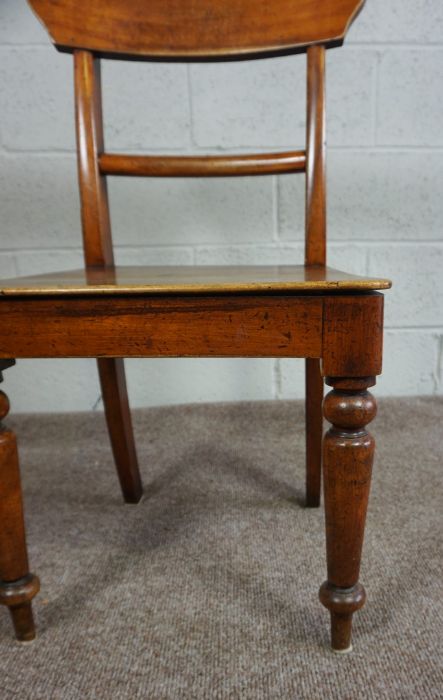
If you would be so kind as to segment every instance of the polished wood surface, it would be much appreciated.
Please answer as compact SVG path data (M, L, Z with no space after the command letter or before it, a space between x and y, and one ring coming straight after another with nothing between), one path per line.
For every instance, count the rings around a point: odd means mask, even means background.
M315 506L319 503L322 377L334 388L324 401L324 416L333 425L323 439L324 489L327 549L327 578L319 597L331 613L333 649L344 652L350 648L352 614L364 604L365 594L358 577L374 442L364 428L375 415L375 402L367 390L382 371L383 297L378 291L390 288L389 280L354 276L326 268L325 103L325 49L340 43L365 0L199 0L29 0L60 49L74 52L77 147L85 269L0 281L0 374L17 358L97 357L104 405L116 465L125 500L138 502L142 489L133 437L122 357L298 357L307 358L307 503ZM104 145L100 67L100 59L109 56L139 60L209 60L259 57L307 50L307 150L268 154L208 156L150 156L107 153ZM123 267L114 265L106 176L217 176L293 172L306 171L306 265L223 267ZM0 602L10 608L18 639L34 637L31 600L38 590L38 579L28 572L17 452L14 434L2 425L0 437ZM7 413L7 398L0 394L0 416Z
M307 66L306 171L305 189L306 193L305 216L305 266L326 266L326 183L325 158L325 46L310 46L307 52ZM306 506L311 507L318 507L320 503L323 419L322 405L323 397L323 384L320 361L308 358L305 363L306 459Z
M210 177L279 174L305 171L306 157L304 150L291 152L218 156L142 156L122 154L103 153L99 158L100 171L104 174L127 176L168 177Z
M380 375L382 370L382 341L384 297L379 292L363 296L358 302L354 297L342 296L333 298L329 297L324 299L323 326L322 371L323 376L342 377L364 377Z
M326 188L325 155L325 52L324 46L313 46L308 49L307 56L307 140L306 163L306 203L305 226L305 265L326 265Z
M364 590L358 582L358 574L373 445L363 428L373 415L373 400L365 390L376 382L371 372L380 373L383 301L381 293L370 293L275 296L156 296L119 295L109 304L106 296L78 297L0 297L1 352L6 358L13 354L19 357L152 356L284 356L321 357L323 372L327 369L334 374L326 380L335 389L325 402L325 416L334 426L325 437L323 451L327 532L328 579L321 589L321 600L331 613L333 647L338 651L349 649L352 614L364 604ZM29 600L22 597L35 590L28 583L15 589L6 583L2 584L3 599L29 606ZM4 552L10 548L10 534L6 532ZM30 622L21 632L32 635L33 628ZM9 455L6 462L15 464ZM15 537L21 528L14 527Z
M0 356L31 357L256 357L320 357L322 349L323 301L322 297L298 296L294 297L253 295L233 296L154 296L150 297L126 295L112 298L112 304L104 294L91 297L42 297L0 298L0 325L2 329L0 349Z
M323 394L323 380L320 360L315 358L308 358L305 362L305 429L306 451L306 507L316 507L320 506L321 480L322 443L323 427L323 414L322 410Z
M365 599L364 587L358 582L374 450L374 440L364 427L376 416L376 404L374 398L365 388L375 383L372 377L361 381L360 388L356 389L354 381L348 383L344 377L338 383L333 377L327 380L334 388L326 397L324 403L324 416L333 425L325 435L323 447L325 516L326 522L327 569L328 577L320 590L320 601L330 610L332 645L336 651L349 651L351 647L351 629L353 613L363 606ZM358 373L365 371L363 366Z
M26 551L20 547L20 541L24 541L24 526L21 502L15 496L20 490L20 480L15 435L0 422L0 459L2 478L0 496L0 508L2 512L2 523L13 518L17 521L14 530L18 538L13 542L6 539L7 533L4 528L0 528L0 538L0 580L7 581L12 581L20 579L28 573L28 561ZM3 421L9 412L9 400L4 392L0 390L0 421Z
M148 0L80 0L29 0L31 6L45 24L55 44L65 50L84 48L103 54L130 55L140 57L184 58L252 56L270 53L293 51L314 43L341 43L349 26L364 4L364 0L240 0L230 0Z
M390 288L390 280L365 278L327 268L299 266L292 266L161 266L100 268L52 273L8 280L0 280L0 295L6 296L29 295L53 295L126 294L140 294L191 293L195 294L260 292L367 291Z
M75 51L74 59L77 153L83 239L86 266L113 265L113 254L110 218L106 180L100 172L98 161L98 155L104 148L102 110L100 62L87 51Z
M123 358L109 358L103 357L97 359L98 369L106 420L110 437L111 445L122 492L126 503L137 503L142 499L143 491L132 427L132 423L125 377L124 362Z
M14 433L2 424L9 411L9 402L5 393L0 390L0 552L0 603L9 608L17 639L21 641L29 641L35 637L35 629L31 605L31 601L39 589L39 581L34 575L30 574L26 547L19 465L16 438ZM9 365L0 359L0 371Z

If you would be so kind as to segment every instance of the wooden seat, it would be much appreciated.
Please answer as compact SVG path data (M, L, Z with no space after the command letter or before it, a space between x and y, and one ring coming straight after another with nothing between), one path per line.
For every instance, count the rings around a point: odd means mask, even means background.
M287 293L348 291L363 292L386 289L391 286L390 280L366 278L323 267L298 265L286 266L262 266L145 266L141 267L116 266L110 269L85 269L45 274L0 281L0 294L8 297L26 295L75 295L102 294L106 295L121 294L141 295L166 294L268 293L283 292Z
M322 461L326 524L327 579L320 589L320 600L330 612L333 650L350 651L352 615L364 604L365 592L358 578L374 447L374 442L365 427L376 414L375 400L368 391L382 370L383 291L391 286L389 280L360 277L326 267L325 78L325 49L341 46L348 28L364 4L364 0L167 0L28 0L59 50L73 53L78 167L85 269L0 281L0 374L19 358L97 357L104 407L117 471L125 501L135 503L142 498L142 486L131 424L123 361L123 357L300 357L306 360L306 505L319 506ZM307 125L305 150L259 154L174 156L107 153L103 135L100 61L111 58L147 61L240 60L300 53L307 54ZM106 177L228 177L283 174L306 175L305 258L303 265L236 267L120 267L114 262ZM9 607L18 640L31 640L35 635L31 603L39 588L38 578L29 572L16 441L13 432L2 424L0 431L0 539L0 602ZM0 420L7 416L9 405L6 395L0 391ZM332 388L322 406L324 381ZM323 414L332 426L323 437Z

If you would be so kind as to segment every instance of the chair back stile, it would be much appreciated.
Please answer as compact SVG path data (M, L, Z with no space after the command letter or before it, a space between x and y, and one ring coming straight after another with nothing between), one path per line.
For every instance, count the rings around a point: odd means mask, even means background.
M106 178L100 171L98 157L104 150L100 60L87 50L75 50L74 55L74 70L76 117L77 151L80 198L84 253L86 268L105 267L112 267L114 262L110 216Z
M325 129L325 50L324 46L312 46L307 49L307 109L306 132L306 194L305 217L305 264L326 266L326 176L325 169L326 161L325 152L326 148Z

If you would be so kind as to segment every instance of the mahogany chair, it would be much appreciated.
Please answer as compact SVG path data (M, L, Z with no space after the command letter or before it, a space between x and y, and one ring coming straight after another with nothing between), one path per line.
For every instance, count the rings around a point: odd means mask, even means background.
M28 0L60 50L74 53L76 121L85 269L0 282L0 371L14 363L14 358L96 357L111 442L125 502L138 503L142 490L128 404L123 363L123 357L298 357L306 359L306 442L307 452L306 505L320 505L323 379L332 387L323 404L323 414L332 425L322 440L327 559L327 581L320 587L320 600L330 612L333 650L350 651L352 614L364 604L365 592L358 578L374 447L374 440L364 428L376 414L376 402L368 391L381 371L383 289L390 288L390 281L358 277L326 268L325 143L325 49L342 44L348 27L363 5L365 0L169 0ZM100 61L108 57L137 60L176 61L249 59L307 52L307 150L272 154L182 157L136 156L105 152L102 123ZM106 175L174 177L263 175L281 173L306 173L306 252L304 265L248 267L118 267L114 263L106 183ZM0 602L9 607L18 640L35 638L31 601L39 589L38 578L29 572L25 539L18 459L14 433L2 426L0 436ZM1 392L0 418L8 413L8 398Z

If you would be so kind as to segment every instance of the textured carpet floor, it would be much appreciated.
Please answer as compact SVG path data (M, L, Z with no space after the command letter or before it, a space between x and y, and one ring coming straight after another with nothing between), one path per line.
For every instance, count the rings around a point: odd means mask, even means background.
M10 422L19 433L31 567L41 578L43 588L35 603L39 632L36 642L23 646L13 641L7 611L0 610L0 700L143 699L156 700L371 699L443 698L441 553L442 533L443 399L380 400L379 416L372 426L378 446L361 578L368 590L368 605L356 617L353 654L341 658L328 650L328 616L317 600L318 587L325 577L323 509L303 509L303 411L300 403L227 404L151 409L135 412L135 427L146 495L139 506L122 505L102 415L15 417Z

